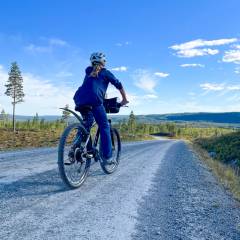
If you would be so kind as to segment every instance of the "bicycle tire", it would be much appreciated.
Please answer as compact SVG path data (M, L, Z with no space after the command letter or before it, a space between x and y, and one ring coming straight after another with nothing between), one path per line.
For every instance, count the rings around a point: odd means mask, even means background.
M120 136L116 128L111 128L111 135L112 143L113 141L115 145L116 143L117 149L116 156L114 160L115 163L111 165L110 166L105 164L101 158L100 160L100 165L105 174L111 174L116 171L120 161L121 151L121 141ZM113 137L115 136L116 138Z
M80 187L83 184L86 179L87 178L91 163L91 159L87 159L85 160L86 162L82 177L79 180L79 182L73 182L69 179L65 170L64 153L65 146L67 138L73 129L80 128L82 128L84 132L85 130L81 123L73 123L66 127L62 134L62 135L59 142L58 151L58 163L59 173L61 178L67 187L72 188L72 189Z

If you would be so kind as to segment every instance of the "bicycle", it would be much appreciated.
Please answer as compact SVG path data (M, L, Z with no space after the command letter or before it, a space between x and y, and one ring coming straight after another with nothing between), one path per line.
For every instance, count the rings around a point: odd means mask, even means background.
M116 129L112 127L111 121L112 120L108 119L110 125L112 145L112 151L113 155L112 160L112 164L107 164L102 160L100 146L99 142L100 136L100 132L98 126L95 134L94 141L92 141L92 132L96 124L95 120L89 133L84 126L83 119L76 112L71 110L67 108L60 108L69 112L75 116L78 121L67 126L63 132L59 142L58 151L58 165L60 176L63 181L67 187L73 188L77 188L81 186L87 178L90 168L92 158L95 162L99 162L102 169L106 174L110 174L116 171L119 164L121 151L121 141L119 133ZM118 113L120 109L121 104L117 102L117 98L113 98L109 99L105 99L104 104L105 109L107 113ZM85 109L90 109L90 106L83 106L87 108ZM76 107L75 110L79 110Z

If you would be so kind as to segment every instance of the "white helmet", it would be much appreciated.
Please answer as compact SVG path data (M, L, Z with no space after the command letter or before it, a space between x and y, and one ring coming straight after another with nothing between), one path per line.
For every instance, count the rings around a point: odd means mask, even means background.
M91 63L97 63L95 62L99 63L102 63L104 66L106 62L106 57L104 53L98 52L94 52L96 53L92 53L90 59Z

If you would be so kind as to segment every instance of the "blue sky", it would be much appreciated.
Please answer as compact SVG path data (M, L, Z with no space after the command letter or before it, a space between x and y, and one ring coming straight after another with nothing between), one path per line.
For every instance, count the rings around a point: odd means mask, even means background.
M130 103L129 108L123 109L122 114L127 114L132 110L137 114L212 111L213 112L230 111L240 111L240 17L239 12L240 4L238 0L219 1L215 0L194 1L190 0L154 1L79 1L75 0L67 1L63 0L55 1L38 0L34 1L27 0L21 1L0 1L0 108L11 113L11 99L4 95L6 81L11 62L18 61L24 79L25 101L17 106L17 114L34 115L37 111L40 115L49 114L61 114L58 108L67 104L73 107L72 94L82 82L84 75L84 69L89 65L89 55L95 51L102 51L106 53L108 60L107 66L122 82L129 96ZM108 96L114 96L119 94L110 86Z

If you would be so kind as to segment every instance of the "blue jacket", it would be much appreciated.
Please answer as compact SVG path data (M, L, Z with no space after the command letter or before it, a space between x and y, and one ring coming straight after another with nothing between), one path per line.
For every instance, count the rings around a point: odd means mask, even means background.
M108 70L104 68L99 72L97 77L94 77L90 76L91 73L93 69L92 67L87 67L85 71L86 73L82 86L79 87L75 94L73 98L76 105L76 106L87 105L97 106L102 104L108 87L109 82L114 85L117 89L122 89L122 85L120 81Z

